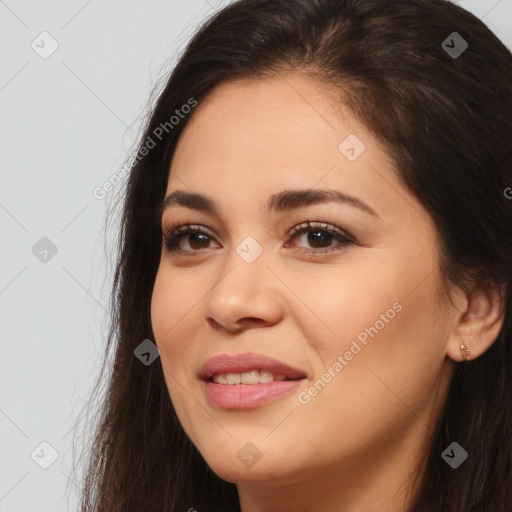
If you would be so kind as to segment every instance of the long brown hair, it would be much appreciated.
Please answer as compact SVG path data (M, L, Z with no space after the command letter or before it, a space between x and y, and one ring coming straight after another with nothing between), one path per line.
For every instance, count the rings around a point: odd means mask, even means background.
M512 252L512 54L481 21L455 4L441 0L239 0L211 16L195 34L158 97L139 143L139 157L133 162L125 192L112 295L111 322L101 380L106 383L81 495L81 512L125 512L240 511L236 487L214 474L185 434L174 411L164 379L160 358L147 367L134 356L134 349L145 339L154 340L150 316L150 301L161 252L160 208L166 189L171 159L180 135L193 113L181 116L178 123L170 122L172 116L192 100L199 104L219 83L236 78L275 76L294 69L338 89L356 115L388 149L400 179L433 216L441 241L440 267L445 280L468 290L471 283L505 289L505 323L493 346L477 359L458 364L427 458L427 470L409 512L503 512L512 510L512 304L511 300ZM469 458L456 471L445 463L440 453L455 440L469 452ZM449 36L462 38L469 46L457 57L442 44ZM97 400L98 384L90 402Z

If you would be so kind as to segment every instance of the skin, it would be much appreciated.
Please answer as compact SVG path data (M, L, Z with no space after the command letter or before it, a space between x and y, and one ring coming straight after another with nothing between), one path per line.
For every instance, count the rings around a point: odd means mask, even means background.
M429 214L398 180L393 163L384 147L354 116L334 90L296 73L259 81L245 79L221 84L195 111L179 141L171 166L167 194L179 189L207 195L218 204L219 216L174 204L163 213L162 224L164 232L172 223L204 226L211 236L200 246L196 235L183 235L178 246L192 254L170 253L164 245L151 303L152 323L170 396L184 430L216 474L237 485L243 512L298 511L405 511L413 492L438 414L446 396L455 363L462 360L459 343L468 344L475 359L493 343L502 325L497 296L477 289L471 296L453 288L453 305L441 305L438 293L440 283L438 234ZM296 392L249 410L222 410L207 401L198 373L205 362L214 355L253 352L268 355L306 372L298 391L307 391L349 348L358 335L382 318L395 302L402 307L364 346L307 405L299 402ZM263 206L271 195L291 188L331 188L355 196L375 210L375 216L346 204L328 202L305 206L293 211L268 214ZM307 232L290 237L288 231L308 220L338 227L356 238L355 244L343 246L335 239L316 247ZM355 161L349 161L337 147L350 134L355 134L367 147ZM252 263L247 263L235 250L248 235L255 238L264 252ZM236 454L249 441L257 447L262 459L247 468ZM339 249L326 253L318 253L320 247Z

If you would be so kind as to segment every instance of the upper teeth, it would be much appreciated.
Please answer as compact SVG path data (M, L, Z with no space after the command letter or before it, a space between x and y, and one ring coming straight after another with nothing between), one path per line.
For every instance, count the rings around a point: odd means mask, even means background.
M220 373L213 375L213 380L215 383L232 385L243 384L247 384L268 383L274 381L282 381L286 380L286 376L282 374L278 374L274 375L272 372L265 370L253 370L241 373Z

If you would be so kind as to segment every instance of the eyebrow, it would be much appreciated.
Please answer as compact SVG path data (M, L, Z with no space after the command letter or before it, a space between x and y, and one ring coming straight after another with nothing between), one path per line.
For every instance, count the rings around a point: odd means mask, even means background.
M379 214L371 207L356 197L331 189L305 189L301 190L285 190L270 197L265 207L267 214L285 212L316 204L328 202L334 202L346 204L379 218L381 218ZM173 205L178 205L219 216L219 208L213 199L202 194L189 192L181 190L176 190L170 194L164 199L161 210L162 215L167 209Z

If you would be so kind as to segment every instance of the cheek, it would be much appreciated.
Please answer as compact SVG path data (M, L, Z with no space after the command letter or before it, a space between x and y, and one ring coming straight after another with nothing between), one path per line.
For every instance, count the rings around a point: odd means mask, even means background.
M381 333L387 330L400 314L401 307L396 275L384 276L382 271L366 267L363 271L354 269L353 265L347 265L347 270L340 268L316 273L304 272L293 282L300 283L300 301L294 317L300 324L300 330L310 346L320 353L322 361L326 364L350 349L353 341L357 340L362 347L376 336L382 337Z
M199 312L197 308L198 302L201 296L199 286L191 286L190 279L180 279L175 275L171 276L164 270L159 270L156 278L151 301L151 321L156 343L160 351L160 357L165 381L171 400L181 422L187 425L193 420L190 414L194 407L189 394L183 391L197 371L194 364L199 348L194 345L195 341L194 330L197 326Z
M159 270L156 278L151 301L151 319L155 342L160 350L162 364L168 380L171 374L177 378L185 372L192 372L197 371L191 365L192 359L189 355L198 349L193 344L195 338L192 331L193 324L197 327L198 304L201 296L200 287L195 285L190 279L180 279L176 276L171 276L164 270ZM171 377L169 384L174 383ZM170 386L170 391L176 386Z
M156 277L152 295L151 308L151 319L154 333L156 338L163 342L167 342L168 339L177 338L175 332L180 329L181 325L191 311L198 306L202 295L200 281L193 273L186 273L182 275L176 272L171 272L163 267L160 267Z
M353 295L341 292L337 294L338 308L330 304L328 310L336 335L326 336L319 342L317 337L315 347L326 367L320 370L319 381L308 392L311 410L320 415L328 411L334 422L351 432L374 428L379 424L388 424L389 429L397 428L401 424L416 420L412 410L421 415L421 410L425 413L433 404L432 399L439 394L437 388L445 359L444 318L435 301L434 278L410 294L407 287L394 286L392 294L377 290L365 294L361 293L358 301ZM305 402L308 396L302 396Z
M417 264L415 268L408 268L408 262L390 261L385 265L380 258L380 265L371 263L358 270L355 264L347 265L347 271L343 268L333 269L329 277L322 273L303 273L300 282L300 295L307 307L301 307L304 313L298 316L301 330L319 364L315 368L317 373L324 374L330 367L336 377L325 376L332 383L326 386L349 397L353 393L374 403L374 397L394 397L391 389L407 398L423 400L421 395L433 386L445 359L443 348L445 342L443 313L435 301L438 275L435 271L425 279L425 274ZM340 355L345 360L333 368Z

